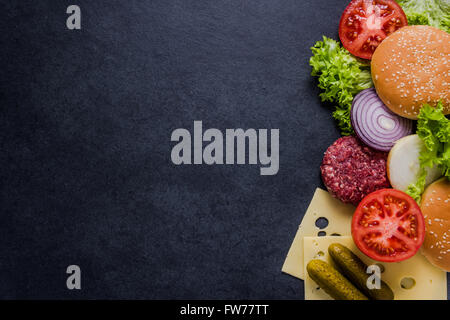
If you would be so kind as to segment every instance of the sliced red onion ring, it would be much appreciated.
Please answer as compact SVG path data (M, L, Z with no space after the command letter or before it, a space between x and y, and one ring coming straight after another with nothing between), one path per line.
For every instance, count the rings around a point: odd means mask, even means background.
M409 119L398 116L387 108L378 96L374 88L370 88L362 91L356 95L353 101L351 111L351 121L355 132L360 139L368 146L380 151L389 151L397 140L412 133L413 129L413 121Z

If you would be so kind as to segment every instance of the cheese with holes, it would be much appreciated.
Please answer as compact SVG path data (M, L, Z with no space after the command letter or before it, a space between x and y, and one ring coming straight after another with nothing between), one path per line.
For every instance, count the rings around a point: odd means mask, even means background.
M303 238L306 236L317 236L320 231L325 232L325 235L351 235L351 222L355 207L351 205L343 203L337 199L332 197L327 191L317 188L310 204L299 227L293 242L290 248L282 268L283 272L304 280L303 251ZM322 229L316 226L316 220L322 217L328 219L328 225Z
M417 254L413 257L405 261L390 263L381 263L373 260L361 253L354 243L351 236L343 236L339 237L304 237L304 263L303 263L305 275L305 300L328 300L332 299L310 278L306 271L306 264L313 259L321 259L329 263L333 264L332 260L328 253L328 248L331 243L340 243L350 249L364 261L368 265L376 264L382 266L381 279L387 283L394 292L395 300L447 300L447 286L446 273L430 264L422 254Z

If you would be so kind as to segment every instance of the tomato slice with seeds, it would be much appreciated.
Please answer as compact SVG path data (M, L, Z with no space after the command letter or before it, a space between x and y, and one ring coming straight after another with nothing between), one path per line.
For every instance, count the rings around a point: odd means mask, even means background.
M407 18L401 7L393 0L353 0L346 8L341 17L339 28L339 36L343 45L349 52L358 57L365 59L371 59L373 53L378 45L390 34L402 27L407 25Z
M385 262L395 262L405 260L415 255L424 241L425 233L425 225L423 216L419 207L412 197L401 191L394 189L381 189L366 196L359 204L352 218L352 237L359 250L374 260Z

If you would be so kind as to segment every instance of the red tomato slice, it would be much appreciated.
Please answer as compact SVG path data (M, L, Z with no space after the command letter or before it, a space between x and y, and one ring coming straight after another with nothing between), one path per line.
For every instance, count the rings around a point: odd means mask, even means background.
M352 218L352 236L355 243L360 250L369 257L377 261L390 262L395 262L407 259L415 255L424 241L425 233L425 223L420 209L416 202L408 195L401 191L393 189L381 189L366 196L359 204Z
M339 28L339 36L343 45L348 51L354 55L364 59L371 59L373 53L378 45L390 34L402 27L407 25L407 18L401 7L393 0L353 0L346 8L341 17Z

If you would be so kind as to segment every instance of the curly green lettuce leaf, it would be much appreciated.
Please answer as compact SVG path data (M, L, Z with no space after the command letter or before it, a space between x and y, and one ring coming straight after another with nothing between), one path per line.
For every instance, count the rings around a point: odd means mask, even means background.
M424 146L419 155L420 169L419 177L416 183L411 184L408 188L407 193L419 202L425 187L426 168L431 168L435 166L441 170L442 174L450 180L450 120L446 118L443 112L443 106L441 101L435 108L425 104L421 109L418 118L417 129L417 133L423 142Z
M350 135L354 133L353 128L351 123L351 119L350 114L351 104L346 106L340 107L342 106L336 106L336 110L332 114L334 119L336 120L341 131L341 134L345 136L346 135Z
M422 193L424 192L426 182L427 172L424 168L421 168L420 171L419 176L416 182L409 185L406 192L409 195L420 205Z
M328 101L337 104L336 110L333 114L343 135L348 135L353 133L353 129L350 121L350 109L354 96L362 90L372 87L373 85L370 72L370 65L366 62L362 62L353 56L336 41L324 36L323 41L319 41L311 48L313 55L310 59L310 64L312 68L311 76L318 76L318 87L324 91L320 95L321 101Z
M441 170L442 174L450 179L450 120L446 118L443 112L443 107L442 102L439 102L435 109L425 104L421 109L418 119L417 129L417 133L424 143L425 147L420 156L420 161L424 166L429 167L437 166Z
M450 32L450 0L396 0L401 6L407 17L409 25L428 25L436 27L441 29L447 32Z

